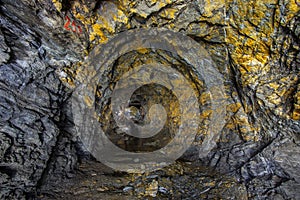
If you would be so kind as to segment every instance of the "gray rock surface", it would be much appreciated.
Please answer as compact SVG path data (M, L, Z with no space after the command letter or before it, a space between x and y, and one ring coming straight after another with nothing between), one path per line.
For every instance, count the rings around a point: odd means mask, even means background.
M0 199L71 198L75 195L80 199L92 198L115 199L135 199L155 195L159 198L180 198L184 199L211 198L238 199L300 199L300 124L299 120L300 100L299 72L300 60L300 37L299 10L297 4L281 0L277 3L267 2L257 5L240 0L208 4L212 1L124 1L112 2L91 0L73 1L63 1L0 0ZM197 146L203 141L203 133L199 133L192 148L188 150L179 163L150 175L131 175L113 171L102 166L88 153L76 135L73 124L70 98L76 72L84 69L83 62L94 47L103 43L118 32L139 27L164 27L186 34L205 47L211 55L224 79L228 100L226 124L216 146L207 157L200 159ZM153 56L155 52L141 53L134 52L118 59L119 69L107 73L122 72L122 66L132 66L145 58L178 62L163 51ZM100 112L104 113L109 104L108 95L103 93ZM76 22L76 29L66 29L66 15ZM113 78L107 77L101 85L110 88ZM109 122L109 115L106 124L108 130L114 130L115 124ZM206 129L209 123L209 117L204 117L204 122L201 128ZM200 101L204 107L209 106L201 96ZM261 59L257 58L264 52L260 48L267 49ZM270 60L264 63L266 55Z

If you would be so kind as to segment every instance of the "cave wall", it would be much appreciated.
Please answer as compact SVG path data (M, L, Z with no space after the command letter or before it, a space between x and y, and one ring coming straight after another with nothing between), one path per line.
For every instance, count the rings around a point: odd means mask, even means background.
M68 1L59 0L33 1L28 0L16 1L1 0L0 73L1 96L0 111L1 118L0 141L0 198L21 198L35 196L37 192L50 182L57 182L61 179L72 177L78 162L81 158L92 159L76 136L72 121L72 111L69 99L76 84L75 78L77 73L86 69L84 61L95 47L106 43L118 33L131 29L157 27L165 28L188 35L208 51L216 64L219 72L223 74L227 100L225 125L216 147L202 162L224 173L231 174L240 182L244 183L250 198L265 198L269 196L295 199L299 198L300 183L299 174L300 87L299 82L300 50L300 23L299 18L300 2L287 0L249 1L240 0L220 1L199 0L195 1L174 0L158 1L154 0L136 1L98 1L94 0ZM185 156L187 160L199 160L195 149ZM204 120L210 117L208 110L200 116ZM125 57L130 65L135 63ZM195 147L202 142L195 140ZM205 93L201 98L205 99Z

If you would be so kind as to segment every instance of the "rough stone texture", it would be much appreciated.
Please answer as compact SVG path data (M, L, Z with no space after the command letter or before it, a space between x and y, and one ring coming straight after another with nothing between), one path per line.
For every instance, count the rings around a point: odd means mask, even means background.
M50 168L51 163L58 161L60 166L66 166L66 169L74 167L72 160L76 161L76 156L63 153L64 149L71 154L72 152L63 140L66 136L62 128L64 124L62 111L69 94L55 72L58 68L81 60L82 43L76 37L72 43L67 42L72 40L72 36L61 29L62 18L57 13L51 2L13 1L4 1L1 5L1 66L0 70L1 98L1 112L0 130L1 156L0 160L1 182L0 198L22 198L35 195L36 187L44 182ZM68 143L72 143L69 136ZM63 143L62 148L58 148Z
M1 0L0 9L0 129L0 199L32 198L36 196L47 198L61 198L65 196L60 188L60 182L69 189L69 199L73 194L85 199L90 191L97 198L113 199L123 195L123 199L132 199L144 196L152 196L156 195L160 198L221 198L220 193L223 198L250 199L300 199L300 136L300 90L299 77L300 55L300 2L284 0L251 1L239 0L221 1L199 0L194 1L152 0L135 1L127 0L116 1L76 0L71 1L59 0L34 1L28 0ZM183 161L195 166L192 170L184 164L172 166L164 172L153 173L150 178L145 175L136 176L130 181L129 175L91 167L96 163L78 140L72 124L72 111L69 98L76 83L75 75L85 69L84 60L95 46L105 43L116 34L122 31L144 27L162 27L186 34L205 47L214 60L223 76L226 89L227 105L226 125L216 147L207 158L199 159L197 149L202 141L209 123L210 110L201 113L201 117L204 121L194 145L183 157ZM116 72L123 73L123 66L134 66L139 63L139 57L124 55L116 63L120 66ZM148 59L158 60L166 57L163 52L158 56L151 52L132 52ZM209 96L204 92L198 95L202 106L209 106ZM96 183L86 181L80 173L95 176ZM122 182L115 181L106 181L115 176L121 177ZM103 95L100 101L107 102L108 95ZM96 194L85 188L97 189ZM104 87L110 87L109 83L102 83ZM105 112L106 103L100 112ZM198 181L205 185L192 184ZM207 167L196 167L200 164ZM73 181L80 186L72 185Z

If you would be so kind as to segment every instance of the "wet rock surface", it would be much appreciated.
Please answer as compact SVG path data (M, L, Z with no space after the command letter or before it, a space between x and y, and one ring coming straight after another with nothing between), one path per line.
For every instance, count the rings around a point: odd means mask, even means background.
M94 0L68 1L55 0L39 1L22 0L16 1L1 0L0 9L0 144L0 199L74 199L137 199L141 198L176 199L300 199L300 122L300 94L299 77L300 55L300 1L251 1L236 0L226 1L147 1L98 1ZM87 69L84 62L94 48L105 43L117 33L131 29L152 27L165 28L188 35L209 52L224 80L226 101L226 122L216 146L205 159L199 157L198 147L202 142L210 122L210 97L205 91L205 83L196 79L189 80L200 87L199 102L202 107L201 119L203 123L193 145L178 162L161 170L147 174L135 175L113 171L95 160L89 153L77 137L73 122L70 98L77 81L76 74ZM188 74L188 66L178 57L173 58L165 52L156 52L147 49L121 56L107 74L115 74L100 81L98 94L99 114L104 117L100 121L120 146L124 148L140 142L133 139L125 139L116 134L115 124L110 122L109 95L105 89L114 86L114 82L126 71L128 66L133 68L141 63L150 61L172 63L184 74ZM178 116L178 111L172 109L173 98L166 98L167 90L160 100L154 91L153 97L145 102L143 98L137 97L139 104L164 100L170 107L170 116ZM140 107L134 104L130 111L135 121L139 123L143 120ZM171 135L176 123L169 122L167 132ZM143 142L152 148L158 145L151 141ZM147 93L141 89L142 94Z

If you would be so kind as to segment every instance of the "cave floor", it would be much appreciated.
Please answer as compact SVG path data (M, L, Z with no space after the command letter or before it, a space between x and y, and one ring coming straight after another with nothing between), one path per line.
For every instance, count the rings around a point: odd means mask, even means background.
M42 189L38 199L112 199L110 200L135 199L238 199L240 200L247 199L247 192L245 186L232 177L227 175L223 175L212 170L190 162L177 162L172 165L157 171L146 174L132 174L121 172L117 172L96 161L83 161L72 177L66 180L47 186Z

